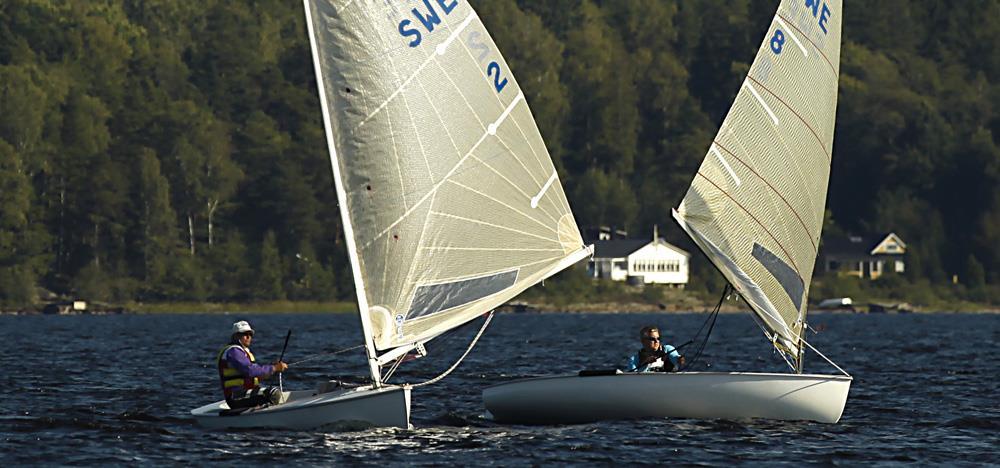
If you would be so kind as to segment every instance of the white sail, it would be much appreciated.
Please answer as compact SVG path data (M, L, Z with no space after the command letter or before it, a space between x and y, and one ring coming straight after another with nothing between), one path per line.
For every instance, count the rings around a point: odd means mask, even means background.
M305 0L328 140L366 338L378 350L410 345L431 338L491 310L527 288L588 255L551 160L521 90L485 28L469 4L462 0L429 0L405 2L378 0Z
M745 299L771 333L776 346L797 358L800 351L800 338L806 318L807 298L823 223L832 151L838 84L843 9L841 0L783 0L730 110L682 202L673 216Z

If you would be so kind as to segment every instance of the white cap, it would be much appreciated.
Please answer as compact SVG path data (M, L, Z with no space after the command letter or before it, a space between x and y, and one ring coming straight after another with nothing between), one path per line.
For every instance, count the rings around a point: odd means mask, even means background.
M232 329L232 334L240 334L248 332L252 334L255 332L247 321L238 321L233 324Z

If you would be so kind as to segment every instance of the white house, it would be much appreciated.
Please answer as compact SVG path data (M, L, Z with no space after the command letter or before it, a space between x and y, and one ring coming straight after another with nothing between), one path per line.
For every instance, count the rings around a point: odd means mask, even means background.
M891 232L879 235L858 236L854 235L842 236L829 236L824 238L820 255L823 272L854 276L862 278L876 279L886 273L905 273L905 255L907 246L896 234Z
M689 277L689 260L690 254L658 237L655 227L653 240L643 239L608 239L595 241L595 254L588 264L588 272L592 277L649 284L667 284L682 288L687 284Z

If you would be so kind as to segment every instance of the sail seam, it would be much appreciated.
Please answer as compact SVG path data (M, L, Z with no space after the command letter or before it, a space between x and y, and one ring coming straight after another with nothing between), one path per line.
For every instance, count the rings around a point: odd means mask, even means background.
M428 246L420 248L423 250L448 251L502 251L519 252L523 251L544 252L563 252L563 248L557 249L527 248L508 248L486 247L448 247Z
M721 148L733 157L770 188L783 201L799 222L802 227L805 231L813 247L814 252L819 250L813 239L809 229L796 211L779 190L778 190L752 167L732 151L718 141L714 141L715 145Z
M431 217L430 214L436 200L436 190L431 198L427 214L424 218L417 244L418 250L422 243L427 230L427 226ZM407 288L400 288L396 296L396 303L399 304L404 301L404 297L409 296L409 300L404 310L408 310L412 307L412 303L416 296L414 287L413 289ZM418 262L414 259L412 259L405 278L412 278L413 271ZM416 286L419 281L408 281L412 285Z
M768 104L764 101L760 95L752 85L747 81L745 81L744 84L746 88L750 91L753 96L757 101L763 108L771 119L775 125L779 125L779 120L773 111ZM748 75L748 80L751 77Z
M506 207L556 234L559 234L558 230L552 228L548 225L510 205L485 193L463 184L454 180L449 180L449 183L474 193L494 202Z
M430 214L433 215L455 219L483 225L501 229L531 237L533 237L547 241L557 243L559 243L558 240L553 239L542 236L513 228L474 219L436 211L431 211Z
M531 151L534 158L539 165L543 172L545 172L545 167L540 158L531 141L525 133L517 119L512 120L528 147ZM475 63L476 59L466 43L462 42L460 43L467 54ZM537 184L538 182L534 180L534 175L520 159L515 154L515 158L529 174L533 181ZM511 77L519 92L523 98L523 93L512 74ZM510 67L500 53L500 60L503 61L509 71ZM492 38L488 31L486 31L484 26L484 31L486 35L492 42ZM499 94L495 95L495 97L498 102L502 104ZM472 14L476 14L474 10ZM548 156L547 151L546 152L546 156ZM537 131L537 124L536 129Z
M790 105L786 102L778 95L750 75L746 78L752 81L773 96L794 114L809 130L819 144L828 163L832 162L832 155L829 154L825 145L822 140L808 122Z
M745 207L736 200L733 196L723 189L708 177L699 171L697 175L702 177L727 197L731 200L753 219L775 242L781 249L795 269L797 274L801 277L800 269L797 266L792 257L782 244L761 221L757 218Z
M780 17L781 16L776 16L775 19L783 28L785 28L789 35L793 40L800 50L801 50L805 57L808 57L808 52L798 38L796 34L792 33L787 25Z
M824 59L829 66L835 77L839 79L839 73L832 63L820 47L804 32L796 26L795 22L786 18L779 13L775 16L785 21L794 29L804 36L807 41L809 41L812 45L817 51Z
M531 199L530 198L529 194L525 192L522 188L507 177L498 170L489 164L486 159L493 159L491 158L484 159L474 155L473 158L481 164L489 169L519 192L523 197ZM554 222L558 222L558 218L554 216L543 207L538 209Z
M479 116L470 102L461 89L454 81L439 62L435 62L442 71L444 75L455 89L479 124L484 130L488 130L488 126ZM525 171L535 184L539 183L535 179L535 175L528 169L526 165L506 143L503 139L498 138L497 141L507 150L506 153L501 152L497 154L509 154L516 160ZM531 149L530 143L528 143L529 149Z

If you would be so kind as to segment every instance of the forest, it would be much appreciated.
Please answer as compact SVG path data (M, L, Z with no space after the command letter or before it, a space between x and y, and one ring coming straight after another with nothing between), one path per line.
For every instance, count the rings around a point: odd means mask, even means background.
M4 0L0 5L0 307L25 307L38 302L42 291L109 302L230 301L351 301L354 293L332 179L301 1L281 0ZM897 233L908 245L906 274L886 281L889 287L995 304L1000 303L1000 79L1000 1L941 2L937 0L845 0L839 103L825 233ZM636 233L649 233L656 224L670 241L696 252L672 223L669 210L682 198L746 73L778 2L759 0L472 0L520 83L555 162L580 225L612 225ZM702 256L694 255L694 284L721 289L721 281Z

